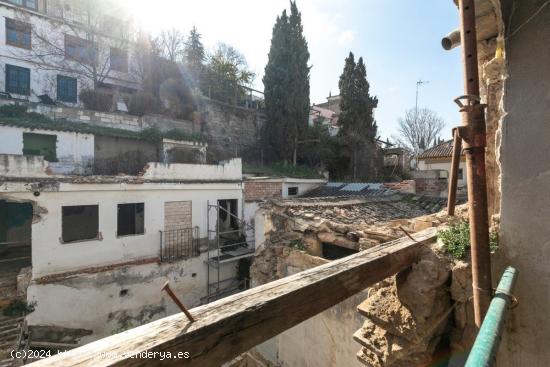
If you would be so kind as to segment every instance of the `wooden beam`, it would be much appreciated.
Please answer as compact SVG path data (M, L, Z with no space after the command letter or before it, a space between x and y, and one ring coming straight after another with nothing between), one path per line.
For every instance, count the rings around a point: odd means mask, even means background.
M183 313L173 315L116 335L111 336L61 354L34 363L33 367L56 366L133 366L156 365L219 366L253 347L314 316L372 285L408 267L417 260L421 246L434 240L436 233L435 227L413 234L415 241L405 237L361 252L263 285L191 310L196 322L190 324ZM157 358L143 358L145 352L170 353L172 357L179 353L189 352L189 359L166 358L162 361L157 353ZM140 353L141 357L129 358ZM112 358L101 358L108 355Z

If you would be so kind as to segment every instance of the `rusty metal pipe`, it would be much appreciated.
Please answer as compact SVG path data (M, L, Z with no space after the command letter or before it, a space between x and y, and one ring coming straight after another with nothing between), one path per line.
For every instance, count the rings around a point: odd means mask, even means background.
M455 210L457 189L458 173L461 156L462 142L457 129L455 128L453 131L453 145L452 160L450 176L449 181L448 191L447 214L450 216L454 216Z
M465 96L458 99L466 100L466 104L458 102L461 106L462 120L462 126L458 128L458 132L463 142L466 159L471 250L474 308L476 327L480 327L489 306L492 294L491 265L489 243L489 231L485 163L486 130L485 121L485 106L480 103L476 31L476 20L474 0L459 0L462 53L465 88Z

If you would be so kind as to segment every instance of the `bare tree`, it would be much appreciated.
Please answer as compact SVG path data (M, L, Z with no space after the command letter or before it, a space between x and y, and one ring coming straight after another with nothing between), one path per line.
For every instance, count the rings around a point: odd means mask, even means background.
M73 74L78 77L91 88L97 88L116 71L128 72L128 50L131 38L129 25L124 19L120 19L113 16L116 12L109 1L99 2L92 0L75 0L70 2L57 0L48 3L48 17L32 24L31 31L32 47L24 52L17 50L13 51L17 57L33 64L36 69L56 71ZM30 23L28 13L19 10L16 14L17 21L24 23Z
M158 46L161 51L163 56L173 62L178 62L182 60L184 56L186 43L186 35L179 30L174 28L170 28L172 29L162 31L160 35L155 39L155 42Z
M399 129L398 127L399 136L393 138L399 145L412 151L415 155L437 143L437 138L445 125L445 121L433 111L427 108L418 109L414 109L407 110L404 117L398 120Z

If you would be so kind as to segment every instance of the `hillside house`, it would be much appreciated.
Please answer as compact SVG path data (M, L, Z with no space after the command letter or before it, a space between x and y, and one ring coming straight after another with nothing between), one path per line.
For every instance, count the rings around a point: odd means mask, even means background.
M36 102L41 101L49 101L68 106L77 106L81 103L79 96L82 90L98 87L122 94L135 91L140 89L140 81L136 78L132 38L133 20L116 1L103 0L91 7L82 1L48 0L1 0L0 5L0 37L3 41L0 45L0 68L3 74L0 80L1 97ZM125 106L117 105L124 110Z

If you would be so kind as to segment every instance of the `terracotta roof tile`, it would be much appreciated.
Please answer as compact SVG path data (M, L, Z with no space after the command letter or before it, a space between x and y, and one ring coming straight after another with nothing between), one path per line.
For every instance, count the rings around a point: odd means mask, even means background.
M453 140L448 140L436 146L426 150L418 156L418 159L435 158L439 158L452 157L453 145ZM462 150L461 155L464 155L464 150Z

